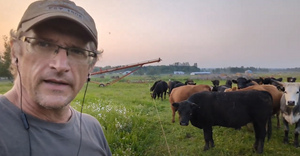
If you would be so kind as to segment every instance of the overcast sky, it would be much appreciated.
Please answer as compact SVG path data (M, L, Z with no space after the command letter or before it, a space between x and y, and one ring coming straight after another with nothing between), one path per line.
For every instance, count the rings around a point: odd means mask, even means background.
M163 60L159 63L148 64L151 65L168 65L177 62L188 62L192 65L197 62L199 68L247 67L280 68L289 68L300 67L300 0L73 0L76 4L81 6L87 10L95 20L98 31L99 44L98 47L105 50L97 66L111 66L131 64L159 58ZM33 0L0 0L0 36L7 35L10 29L16 29L18 23L27 7ZM0 51L4 51L3 39L0 39Z

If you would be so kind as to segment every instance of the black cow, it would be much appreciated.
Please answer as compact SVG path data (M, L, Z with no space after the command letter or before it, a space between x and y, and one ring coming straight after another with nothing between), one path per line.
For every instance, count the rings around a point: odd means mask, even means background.
M204 134L205 142L204 150L208 150L210 147L214 147L214 142L212 134L212 126L221 126L225 127L238 128L245 125L250 122L252 122L254 127L255 133L255 142L253 146L257 153L263 153L264 142L266 134L266 125L268 122L268 140L271 136L271 128L272 102L272 97L270 93L265 91L257 91L253 90L251 91L229 92L204 92L196 93L191 96L187 100L177 103L173 103L172 105L177 108L180 118L180 125L185 126L189 125L189 120L193 126L203 129Z
M161 81L162 80L158 80L157 82L156 80L150 89L150 91L153 91L157 83Z
M220 81L218 80L211 80L212 84L213 84L212 89L212 91L218 91L218 89Z
M197 84L193 82L195 81L189 79L187 80L186 80L184 84L187 85L195 85Z
M263 84L269 84L274 85L276 84L272 83L274 80L277 81L282 82L283 79L281 78L277 78L277 79L273 77L268 77L263 79Z
M246 88L246 87L254 85L255 85L259 84L257 83L256 82L249 79L247 79L243 77L238 77L237 80L232 80L233 83L237 84L238 89Z
M283 91L284 91L282 86L276 83L277 82L283 82L281 81L284 79L280 78L277 78L277 79L273 77L266 77L268 78L264 78L263 83L264 84L270 84L276 86L278 90ZM273 81L277 81L275 82Z
M232 88L232 81L231 80L227 80L225 84L226 85L223 85L219 86L217 91L220 92L224 92L226 89L231 88Z
M296 78L294 77L287 77L287 82L296 82Z
M265 80L261 77L260 77L256 79L254 78L250 79L253 81L254 81L260 85L262 85L264 81Z
M168 84L164 81L160 80L156 82L155 82L153 86L149 89L151 90L152 87L155 86L153 89L153 93L151 95L152 98L155 99L156 99L156 95L159 99L160 96L162 101L163 100L163 96L164 94L164 99L166 99L166 95L168 87Z
M295 124L294 139L294 146L298 148L299 146L298 138L300 131L300 106L299 101L300 95L299 97L300 87L300 83L291 82L287 82L283 83L281 82L277 82L273 81L284 88L284 93L281 98L280 104L280 108L282 115L283 119L285 136L284 137L283 142L287 144L289 143L288 138L289 128L289 124L291 125Z
M168 94L170 95L171 92L174 88L184 85L182 82L178 81L169 81L169 85L167 86L169 86L169 90ZM178 85L177 86L177 84L178 84Z

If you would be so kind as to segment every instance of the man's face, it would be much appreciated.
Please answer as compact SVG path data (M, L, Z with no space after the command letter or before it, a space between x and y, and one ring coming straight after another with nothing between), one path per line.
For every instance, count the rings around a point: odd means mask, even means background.
M42 57L38 55L39 51L32 51L32 49L26 47L28 43L22 43L22 55L18 64L22 80L23 90L23 96L27 102L34 102L43 107L49 109L59 109L69 104L75 97L86 81L90 68L93 68L88 64L78 64L77 62L71 61L68 57L65 49L59 49L57 54L55 56L53 51L49 57ZM73 47L86 49L87 42L83 37L76 36L76 32L70 33L64 33L60 30L57 30L50 25L46 23L37 26L32 30L26 33L25 37L32 37L42 39L54 43L63 47ZM67 23L52 23L52 24L66 28L71 27L76 30L75 26L71 23L65 22ZM82 29L78 27L78 32Z

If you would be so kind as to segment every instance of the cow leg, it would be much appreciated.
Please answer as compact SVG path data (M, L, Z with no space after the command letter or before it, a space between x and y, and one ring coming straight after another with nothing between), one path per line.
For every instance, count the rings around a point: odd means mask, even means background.
M172 123L176 122L175 121L175 115L176 111L177 111L175 107L171 106L172 108Z
M207 127L203 128L205 142L204 151L208 150L210 147L214 147L214 143L212 135L213 134L211 125L210 127Z
M276 113L277 123L277 128L280 128L280 119L279 118L280 114L280 110Z
M260 121L259 123L255 122L253 122L253 126L255 131L255 142L253 146L254 150L258 153L262 153L263 151L264 146L264 142L266 134L266 130L265 125L266 127L266 122L262 122Z
M288 122L283 118L284 129L285 135L283 141L284 144L288 144L289 143L288 139L289 127Z
M299 147L298 136L299 136L300 126L300 122L299 120L296 124L295 133L294 131L295 136L294 141L294 145L297 149Z

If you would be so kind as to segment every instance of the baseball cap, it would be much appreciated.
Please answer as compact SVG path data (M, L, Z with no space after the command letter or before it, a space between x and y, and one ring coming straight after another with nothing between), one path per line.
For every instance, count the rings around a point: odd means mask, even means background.
M93 19L82 7L78 6L73 2L69 0L40 0L32 3L29 6L23 15L17 29L18 32L22 31L26 32L27 31L35 25L43 21L56 18L63 18L71 20L77 23L83 27L89 34L95 43L97 48L98 41L97 36L97 31L94 20Z

